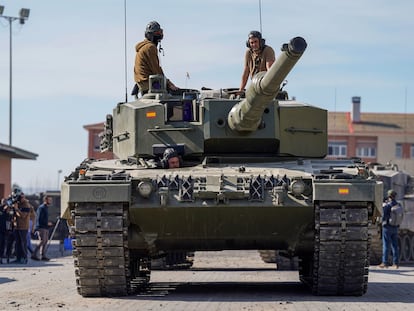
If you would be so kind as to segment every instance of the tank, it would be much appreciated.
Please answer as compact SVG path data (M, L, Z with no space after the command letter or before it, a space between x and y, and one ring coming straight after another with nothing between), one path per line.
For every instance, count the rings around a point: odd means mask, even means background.
M336 162L324 160L327 150L327 111L310 105L276 99L281 84L306 50L307 44L303 38L295 37L282 46L281 53L268 71L256 74L243 97L232 89L208 90L184 90L168 95L164 76L150 76L150 92L135 101L118 103L111 114L107 116L101 144L103 150L112 150L118 159L100 161L86 160L71 172L62 185L62 212L74 226L74 260L77 290L83 296L104 296L125 295L146 289L150 281L151 261L162 253L231 250L279 249L292 257L299 256L299 278L316 295L362 295L367 291L370 240L368 228L375 209L382 204L382 184L374 179L368 180L357 166L336 168ZM181 157L181 168L163 169L159 160L166 148L174 148Z
M399 241L400 263L403 264L410 264L414 263L414 178L408 173L399 169L397 165L390 163L385 164L377 163L371 163L368 165L370 177L382 182L384 189L384 194L386 194L389 189L394 189L397 193L397 200L404 208L404 218L399 230ZM371 250L371 264L379 264L382 259L381 219L382 213L382 209L380 209L378 215L376 223L378 225L373 227Z

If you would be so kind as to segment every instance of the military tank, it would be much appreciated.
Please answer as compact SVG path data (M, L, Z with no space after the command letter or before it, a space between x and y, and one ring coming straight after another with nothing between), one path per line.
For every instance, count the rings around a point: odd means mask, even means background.
M207 90L183 90L172 95L167 92L165 76L151 76L149 92L135 101L118 103L106 120L101 149L112 150L118 159L101 161L87 160L80 164L65 180L62 186L62 212L74 225L74 260L77 290L83 297L125 295L146 289L150 283L151 259L163 252L192 252L201 251L278 249L299 257L299 277L315 295L363 295L367 289L370 240L368 230L370 218L382 201L382 183L362 178L360 170L354 167L335 169L335 163L324 160L327 150L327 111L310 105L295 103L285 103L276 99L281 84L305 51L308 43L301 37L295 37L282 46L281 53L268 71L255 75L243 98L231 92ZM181 158L182 167L168 169L159 164L159 159L166 148L174 148Z

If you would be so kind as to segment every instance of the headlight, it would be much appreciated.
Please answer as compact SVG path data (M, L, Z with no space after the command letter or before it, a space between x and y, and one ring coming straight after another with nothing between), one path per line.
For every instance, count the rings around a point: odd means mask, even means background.
M137 189L138 193L143 197L147 198L151 195L153 188L152 183L147 181L142 181L138 184Z
M304 192L305 188L305 183L301 180L294 180L291 185L291 190L294 195L297 196L301 195Z

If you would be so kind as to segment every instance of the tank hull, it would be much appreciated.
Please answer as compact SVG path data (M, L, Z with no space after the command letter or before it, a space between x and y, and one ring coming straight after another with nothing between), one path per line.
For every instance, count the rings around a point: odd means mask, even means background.
M157 238L154 242L159 249L166 250L176 249L193 250L253 249L266 248L273 246L278 246L284 249L295 247L301 236L314 233L310 230L313 223L313 207L291 207L287 206L283 208L277 207L251 206L226 206L222 207L199 207L177 208L171 211L159 208L130 208L130 221L138 226L143 232L156 233ZM260 228L256 225L260 223ZM185 226L181 225L184 221Z
M367 288L369 240L369 220L372 215L372 208L381 197L380 184L358 178L346 179L318 178L310 172L324 163L315 161L288 161L237 165L231 164L193 167L189 170L131 169L120 178L119 174L115 177L113 172L123 167L118 166L106 171L107 175L102 181L105 170L115 162L92 162L83 180L64 182L62 194L73 216L75 236L75 264L77 268L78 292L84 296L124 295L146 287L150 279L151 261L159 257L161 253L186 252L213 250L277 249L299 258L299 270L301 281L309 285L313 293L320 295L363 295ZM287 183L300 180L309 188L308 196L293 195L282 182ZM138 189L144 180L154 187L150 195L142 196ZM331 280L336 275L343 275L341 279ZM353 258L351 266L347 260Z

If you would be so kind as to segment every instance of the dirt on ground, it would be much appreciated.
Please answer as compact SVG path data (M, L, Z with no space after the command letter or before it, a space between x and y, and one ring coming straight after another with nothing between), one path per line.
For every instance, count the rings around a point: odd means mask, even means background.
M193 310L202 311L225 310L243 311L254 310L388 310L412 310L414 306L414 267L408 266L397 269L380 269L374 266L370 268L368 291L366 295L359 297L323 297L313 296L306 287L299 282L298 271L277 271L274 264L263 263L257 251L196 252L193 268L188 270L166 271L152 271L150 287L146 292L125 297L84 298L77 293L75 279L73 260L70 250L65 250L58 241L53 241L49 251L50 261L35 261L29 260L28 264L0 264L0 310L140 310Z

